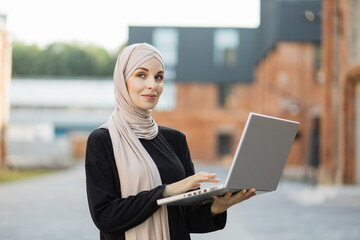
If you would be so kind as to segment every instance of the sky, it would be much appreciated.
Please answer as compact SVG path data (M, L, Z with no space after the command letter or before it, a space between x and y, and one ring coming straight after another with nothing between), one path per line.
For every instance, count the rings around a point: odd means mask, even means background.
M12 41L22 41L28 44L37 44L42 47L50 43L59 41L72 42L78 42L86 44L94 44L104 47L109 50L115 50L128 40L128 26L180 26L203 27L237 27L256 28L260 23L260 0L223 0L219 1L209 0L183 0L177 1L163 0L40 0L0 0L0 14L7 14L6 26L11 35Z

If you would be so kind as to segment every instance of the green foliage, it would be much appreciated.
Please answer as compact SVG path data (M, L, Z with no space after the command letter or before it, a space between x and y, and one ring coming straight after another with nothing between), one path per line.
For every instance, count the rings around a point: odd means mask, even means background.
M112 76L118 53L124 46L123 44L116 53L109 53L106 49L93 45L87 45L63 43L53 43L48 45L42 49L35 45L29 45L19 42L15 42L13 45L13 76L96 76Z

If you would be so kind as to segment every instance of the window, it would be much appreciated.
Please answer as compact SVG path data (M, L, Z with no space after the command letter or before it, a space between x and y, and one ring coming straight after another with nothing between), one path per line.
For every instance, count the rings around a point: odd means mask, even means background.
M316 44L315 46L314 53L314 61L315 79L314 77L315 81L316 84L320 84L324 82L324 77L321 70L322 66L322 48L320 44Z
M214 31L214 63L216 66L220 66L235 67L237 63L238 50L240 42L240 33L235 29L218 29Z
M153 44L161 53L166 67L173 68L177 65L178 59L178 41L179 37L178 34L178 30L175 28L155 28L153 32L152 37Z
M162 95L156 108L156 110L161 111L169 111L173 110L176 106L176 100L177 90L175 82L176 76L176 71L175 69L178 62L178 44L179 40L178 31L176 28L155 28L152 33L152 44L161 52L164 62L165 66L164 85L164 89Z
M229 97L232 93L232 84L219 84L218 87L218 103L220 107L226 107L227 103L228 96Z
M315 66L314 66L316 71L322 70L321 69L322 60L321 57L322 53L322 49L320 44L316 44L315 47Z
M233 137L232 134L228 133L220 133L218 136L218 156L221 157L231 154L232 154Z

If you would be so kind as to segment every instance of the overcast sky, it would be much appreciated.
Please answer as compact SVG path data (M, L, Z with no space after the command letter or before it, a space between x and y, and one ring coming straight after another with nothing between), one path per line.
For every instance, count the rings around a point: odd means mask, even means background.
M126 1L120 0L0 0L0 14L6 13L7 17L7 28L11 34L13 40L23 41L27 43L35 43L41 46L57 41L76 41L87 44L92 43L106 48L113 51L128 40L128 25L163 26L222 27L246 27L253 28L259 25L260 4L259 0L223 0L219 1L207 0L182 0L178 1L164 0L130 0Z

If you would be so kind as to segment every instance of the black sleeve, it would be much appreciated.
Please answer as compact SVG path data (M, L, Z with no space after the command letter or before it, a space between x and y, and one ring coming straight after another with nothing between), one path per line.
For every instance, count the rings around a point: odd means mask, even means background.
M109 234L124 232L138 225L144 221L155 212L158 208L156 201L161 198L165 185L161 185L149 191L143 191L134 196L123 198L120 195L120 187L116 185L115 177L117 177L117 171L111 164L113 156L112 148L102 134L97 134L93 132L88 139L86 153L86 160L85 164L87 193L90 212L95 225L103 232Z
M219 230L224 228L226 224L227 214L226 210L224 213L218 215L212 216L211 211L211 203L200 205L185 207L187 221L189 232L194 233L204 233ZM182 143L183 153L183 163L186 173L186 177L195 174L194 166L192 162L189 149L187 143L185 135L184 134Z

